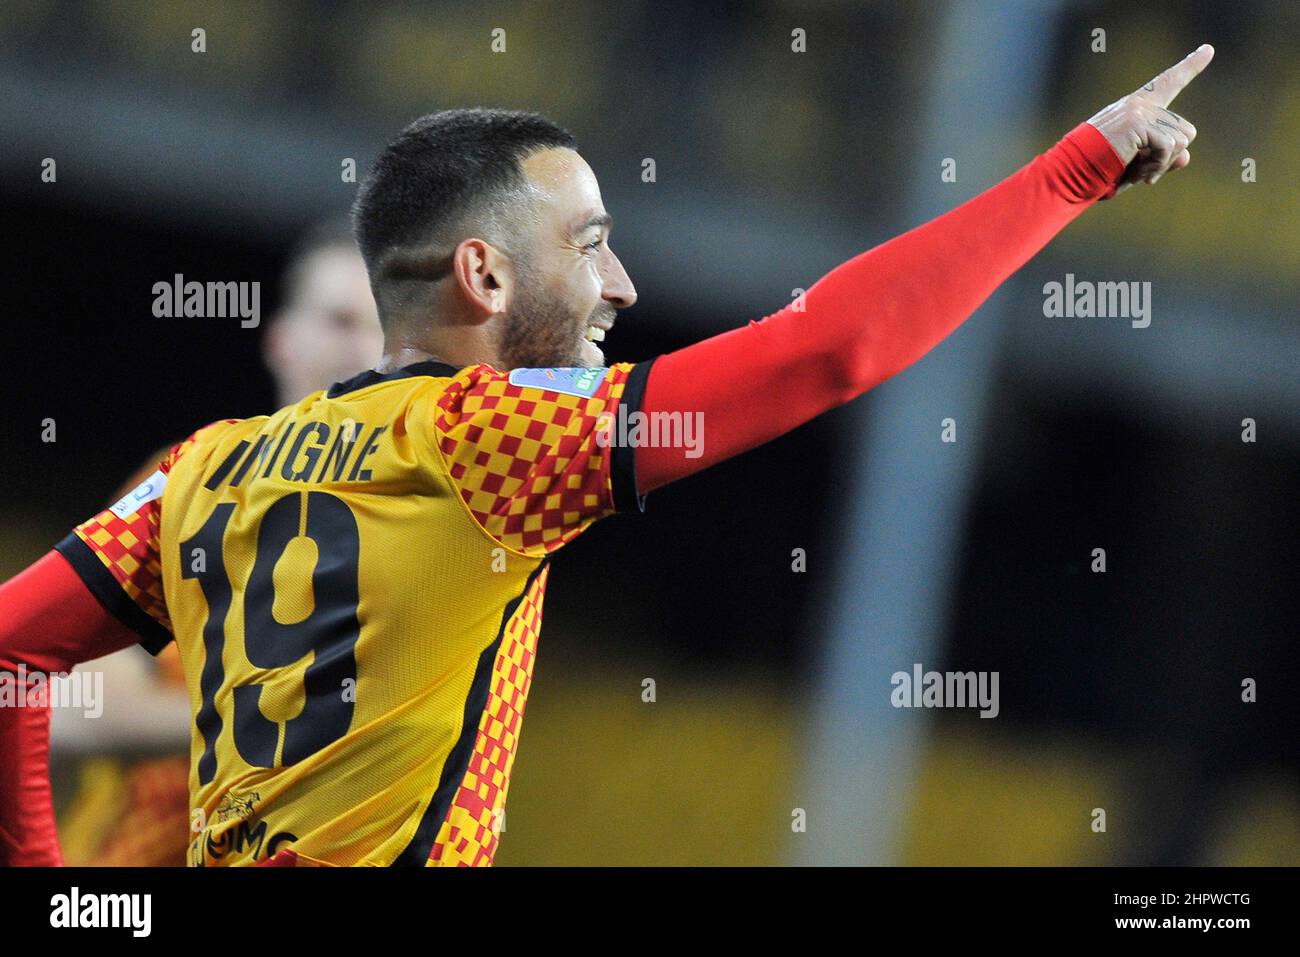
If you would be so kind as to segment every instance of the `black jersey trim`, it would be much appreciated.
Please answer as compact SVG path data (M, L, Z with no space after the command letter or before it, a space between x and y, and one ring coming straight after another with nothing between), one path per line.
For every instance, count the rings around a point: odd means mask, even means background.
M437 835L468 770L481 717L487 705L495 661L508 623L542 571L549 564L550 556L545 556L530 574L520 593L505 606L496 639L480 654L470 691L465 702L461 734L444 763L437 788L412 839L390 866L425 866L430 857Z
M122 588L120 584L91 548L72 531L54 547L67 560L89 590L106 610L139 636L141 645L153 655L158 655L174 636L162 625L138 606Z
M615 509L620 512L645 512L646 495L639 494L636 477L636 457L634 447L621 443L614 443L611 455L611 480ZM651 368L655 360L651 359L636 364L629 374L620 401L629 414L641 411L646 385Z
M452 377L458 374L462 368L436 360L424 360L383 374L374 370L367 370L341 382L333 383L325 394L329 398L335 398L377 383L415 376Z

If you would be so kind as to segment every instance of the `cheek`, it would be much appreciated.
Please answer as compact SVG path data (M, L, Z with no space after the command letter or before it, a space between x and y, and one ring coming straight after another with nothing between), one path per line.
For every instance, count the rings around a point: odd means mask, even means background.
M600 298L601 288L599 279L589 263L582 261L555 277L555 281L547 291L549 324L556 338L567 338L575 328L585 328L585 322L592 312Z
M319 337L313 328L304 323L296 325L285 338L285 345L284 356L287 364L292 365L305 364L311 360L319 349Z
M317 369L331 368L337 365L350 350L350 338L346 331L324 325L314 330L313 334L303 340L300 345L300 355L304 364Z
M589 255L582 255L570 274L568 283L571 293L571 299L583 301L600 296L602 285L599 263L596 257Z

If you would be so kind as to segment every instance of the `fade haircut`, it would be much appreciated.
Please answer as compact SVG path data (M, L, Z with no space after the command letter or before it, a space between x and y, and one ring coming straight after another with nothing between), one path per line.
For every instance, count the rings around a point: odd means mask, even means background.
M365 262L383 325L388 329L406 307L421 300L420 288L448 274L455 246L468 237L482 238L517 259L525 256L520 234L534 207L532 191L520 164L528 155L545 148L577 148L574 136L537 112L474 108L445 110L422 116L404 129L383 149L360 187L352 212L353 231Z

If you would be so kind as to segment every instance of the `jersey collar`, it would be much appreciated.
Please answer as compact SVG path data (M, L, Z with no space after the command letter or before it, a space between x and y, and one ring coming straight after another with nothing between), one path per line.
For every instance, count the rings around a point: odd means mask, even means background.
M334 383L326 392L327 398L334 398L380 382L416 376L451 377L457 375L461 368L435 360L423 360L386 373L381 373L374 370L367 370L343 381Z

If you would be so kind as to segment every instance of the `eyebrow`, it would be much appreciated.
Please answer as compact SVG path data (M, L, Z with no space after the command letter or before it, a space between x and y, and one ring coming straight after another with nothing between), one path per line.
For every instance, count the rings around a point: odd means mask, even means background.
M584 222L574 228L573 233L576 235L581 233L592 227L603 226L608 228L612 228L613 217L607 212L597 214L593 215Z

